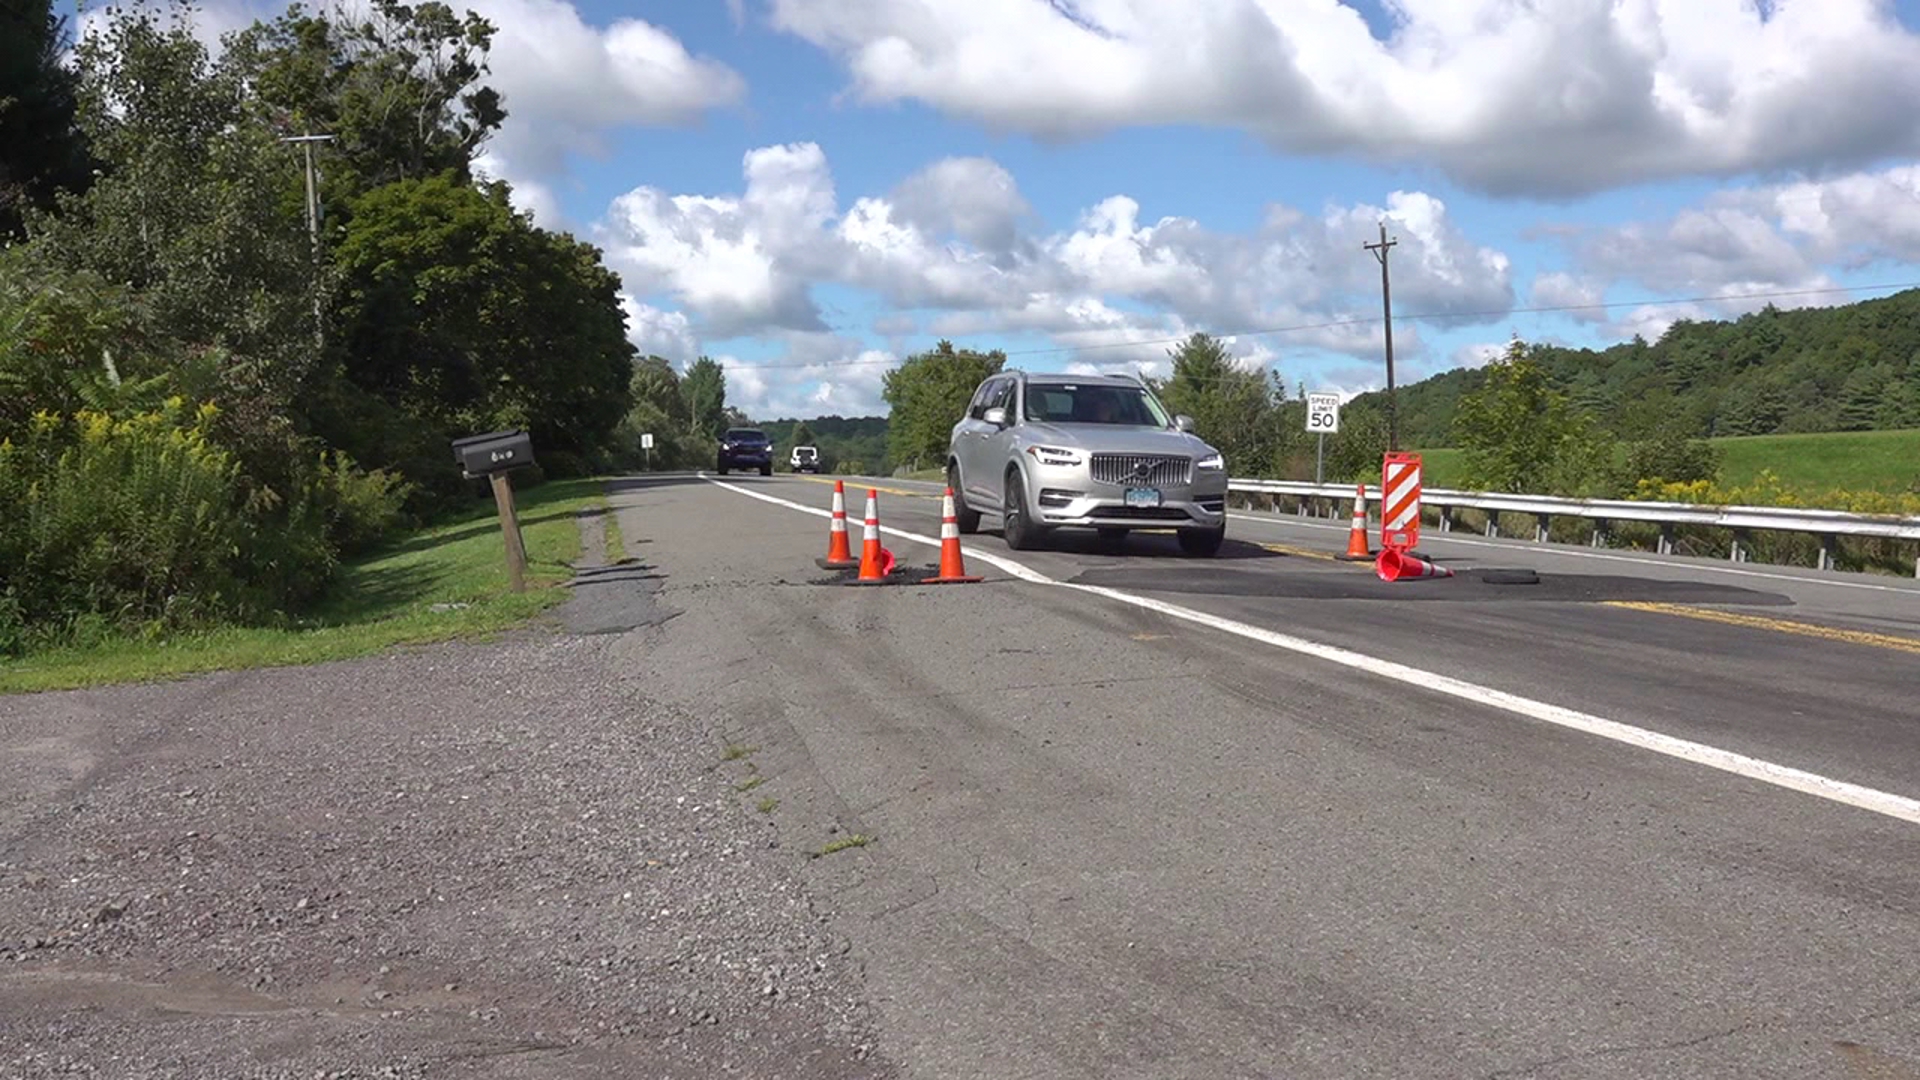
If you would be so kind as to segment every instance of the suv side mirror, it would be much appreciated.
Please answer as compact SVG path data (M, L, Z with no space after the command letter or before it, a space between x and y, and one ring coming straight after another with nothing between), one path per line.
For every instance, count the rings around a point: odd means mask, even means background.
M1008 411L1002 407L986 409L982 416L983 421L996 427L1003 428L1008 426Z
M1189 433L1193 432L1195 428L1195 423L1192 417L1181 413L1174 418L1174 425L1177 430Z

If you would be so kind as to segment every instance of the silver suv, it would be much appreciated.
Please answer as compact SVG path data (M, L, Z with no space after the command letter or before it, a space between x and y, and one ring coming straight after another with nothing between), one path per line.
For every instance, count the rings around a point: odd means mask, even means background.
M976 532L983 512L999 516L1008 547L1019 550L1035 547L1056 527L1091 528L1116 541L1135 528L1177 529L1182 550L1193 555L1212 556L1224 542L1227 473L1221 453L1191 433L1191 418L1172 415L1141 380L1125 376L1092 376L1004 371L980 384L964 417L952 428L947 469L960 532Z

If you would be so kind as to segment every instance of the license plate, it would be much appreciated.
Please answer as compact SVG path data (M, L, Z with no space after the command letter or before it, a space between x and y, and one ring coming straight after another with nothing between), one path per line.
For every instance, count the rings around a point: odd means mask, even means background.
M1127 507L1150 508L1158 508L1162 502L1161 492L1157 489L1145 488L1132 488L1125 491L1124 502Z

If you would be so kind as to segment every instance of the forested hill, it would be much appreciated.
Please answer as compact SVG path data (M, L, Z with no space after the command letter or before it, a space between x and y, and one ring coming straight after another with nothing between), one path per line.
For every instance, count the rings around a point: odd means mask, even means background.
M824 470L833 471L843 464L850 467L845 471L882 472L891 468L887 453L888 418L884 416L846 418L838 416L828 416L799 421L786 419L760 422L757 426L768 434L777 448L777 457L784 461L791 447L796 444L813 445L819 449ZM793 438L797 429L803 438Z
M1704 437L1911 428L1920 427L1920 288L1844 306L1783 311L1771 307L1733 321L1680 322L1651 344L1639 339L1602 350L1536 346L1534 353L1555 382L1606 428L1624 438L1641 438L1671 421L1690 434ZM1452 444L1452 420L1461 397L1482 385L1480 369L1460 369L1400 388L1397 396L1403 445L1441 448ZM1378 406L1383 398L1377 391L1360 398Z

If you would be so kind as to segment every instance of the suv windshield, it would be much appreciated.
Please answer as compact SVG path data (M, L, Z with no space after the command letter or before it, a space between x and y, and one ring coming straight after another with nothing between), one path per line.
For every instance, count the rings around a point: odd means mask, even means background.
M724 437L727 442L763 442L767 441L765 434L761 431L749 429L729 429Z
M1027 420L1038 422L1117 425L1165 428L1171 426L1169 418L1156 400L1141 388L1099 384L1053 383L1028 383L1024 413Z

